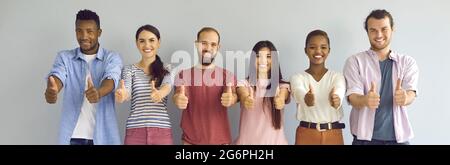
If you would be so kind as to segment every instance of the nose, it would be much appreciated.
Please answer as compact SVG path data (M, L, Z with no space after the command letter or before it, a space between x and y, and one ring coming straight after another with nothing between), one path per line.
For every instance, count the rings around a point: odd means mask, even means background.
M377 38L382 37L382 32L381 31L377 31L376 34L376 36Z
M88 39L88 35L87 32L84 31L80 33L80 37L83 41L84 40Z
M208 52L212 52L212 45L208 43L209 44L205 44L205 48Z
M259 60L259 64L267 64L267 57L265 56L260 56Z

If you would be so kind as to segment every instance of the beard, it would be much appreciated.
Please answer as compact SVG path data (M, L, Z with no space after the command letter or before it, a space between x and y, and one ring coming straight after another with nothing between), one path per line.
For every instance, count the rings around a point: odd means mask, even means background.
M87 52L92 51L96 49L98 45L98 43L95 43L93 44L89 47L85 49L82 47L81 48L81 43L79 43L80 47L80 48L83 52Z
M201 64L204 66L208 66L212 64L215 58L216 57L209 52L205 51L203 51L202 54L201 59L202 57L201 62ZM205 55L207 53L210 55Z
M390 43L389 39L388 41L387 39L382 45L378 45L376 42L372 43L371 41L370 45L371 43L371 48L376 51L382 50L386 48Z

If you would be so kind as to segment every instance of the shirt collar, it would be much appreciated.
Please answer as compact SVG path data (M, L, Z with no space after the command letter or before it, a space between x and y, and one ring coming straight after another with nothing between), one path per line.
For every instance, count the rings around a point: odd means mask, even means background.
M104 52L102 47L101 46L100 44L96 55L96 59L103 61L104 56ZM79 46L76 50L76 54L74 58L77 59L83 59L83 52L82 54L81 49Z
M396 52L392 50L391 49L388 57L388 58L394 61L395 62L397 62L399 57L397 52ZM373 57L377 57L376 59L378 59L378 57L377 53L371 49L370 49L367 51L369 55Z

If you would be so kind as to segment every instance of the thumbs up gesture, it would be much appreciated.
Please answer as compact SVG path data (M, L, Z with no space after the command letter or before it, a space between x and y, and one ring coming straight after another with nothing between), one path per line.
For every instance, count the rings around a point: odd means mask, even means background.
M407 93L406 91L402 89L401 84L401 79L397 79L397 81L395 91L394 99L396 104L400 106L405 106L407 103Z
M285 104L285 98L280 94L281 92L280 87L277 87L276 92L276 93L273 99L275 100L273 101L276 109L278 110L282 110L284 108Z
M371 87L367 95L366 94L367 99L367 103L366 104L369 109L376 110L378 107L380 103L380 97L378 93L376 92L377 90L376 85L373 81L371 84Z
M314 106L315 102L315 98L313 88L310 83L309 88L309 90L305 96L305 99L304 97L306 105L310 107L313 106Z
M253 108L254 100L254 95L253 88L251 87L247 88L249 89L248 92L249 95L245 97L243 101L244 105L244 107L248 110Z
M45 96L47 103L52 104L56 103L57 99L58 89L56 82L53 76L50 76L48 77L47 88L45 92Z
M182 110L187 108L188 102L188 97L186 97L185 92L185 86L183 85L181 85L177 90L173 97L174 104L180 109Z
M93 82L92 81L91 77L88 77L88 88L85 92L85 95L87 99L90 103L95 103L99 102L100 98L99 92L97 90L94 86Z
M227 84L226 90L224 92L221 97L221 102L224 107L229 107L233 104L234 96L233 96L231 84Z
M120 85L118 89L116 89L115 94L115 101L119 103L122 103L123 102L128 98L124 82L123 78L121 81L120 79Z
M341 102L339 97L336 93L335 95L335 87L333 87L329 95L329 98L331 106L335 108L336 109L338 109L340 105L340 101Z
M156 87L155 84L155 80L153 80L151 81L152 91L150 95L150 99L151 98L153 102L162 102L163 97L162 99L160 92Z

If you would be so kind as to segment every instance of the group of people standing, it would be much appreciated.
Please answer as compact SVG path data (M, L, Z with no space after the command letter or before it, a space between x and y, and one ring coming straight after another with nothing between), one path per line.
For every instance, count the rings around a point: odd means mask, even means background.
M219 32L211 27L204 27L198 32L195 44L199 58L199 64L174 74L169 64L163 62L158 54L161 43L161 37L158 29L151 25L143 25L136 31L135 42L141 56L140 61L123 67L119 54L101 47L98 40L102 32L98 15L91 10L80 10L76 17L76 35L80 47L70 50L60 51L47 78L46 101L51 104L56 103L60 91L64 88L63 105L59 139L60 144L87 145L121 144L115 112L116 104L131 100L130 113L127 120L124 144L138 145L151 144L173 144L171 124L167 106L168 98L181 110L182 143L187 145L210 144L220 145L225 144L288 144L284 128L284 107L292 98L296 105L299 124L296 131L295 144L344 144L342 130L346 127L341 121L343 117L342 105L345 99L352 107L350 118L350 128L354 138L352 144L407 144L413 136L407 113L407 106L411 104L417 95L418 69L416 62L412 57L400 54L389 49L394 26L393 17L385 10L373 10L366 18L365 27L370 43L370 49L356 54L347 59L343 72L329 70L325 64L330 52L330 40L327 33L321 30L314 30L307 34L304 51L309 60L309 68L292 76L287 80L283 79L277 47L271 42L266 40L257 42L252 49L248 74L244 80L237 80L233 73L214 64L214 60L221 46ZM241 110L238 139L232 140L227 109L239 101ZM168 96L173 88L174 92L172 97Z

